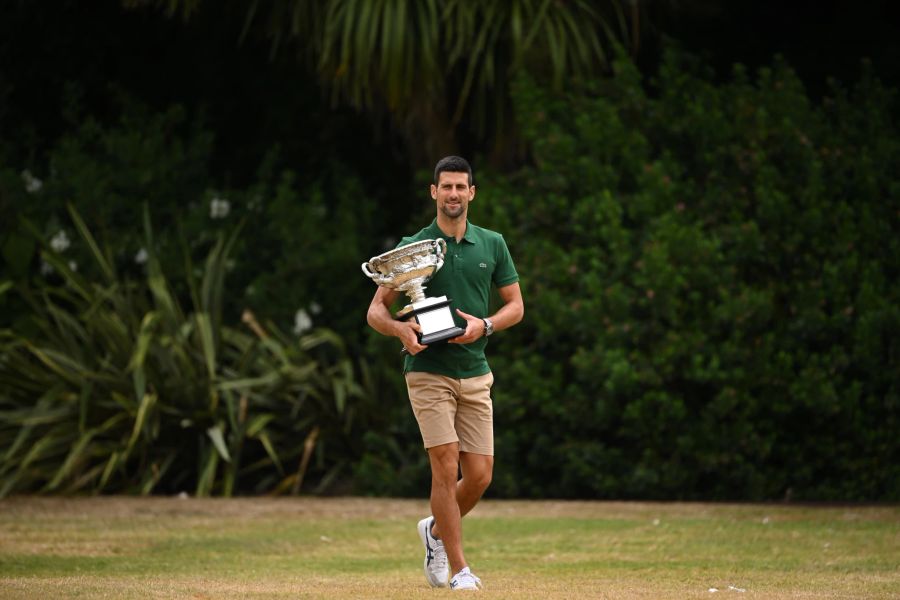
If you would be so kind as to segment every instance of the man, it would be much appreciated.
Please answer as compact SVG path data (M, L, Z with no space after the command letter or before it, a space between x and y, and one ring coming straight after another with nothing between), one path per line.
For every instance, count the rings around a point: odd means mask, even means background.
M407 352L404 369L410 401L429 455L432 475L431 504L433 515L419 521L418 531L426 550L424 569L427 581L433 586L457 589L480 589L481 581L470 571L463 552L461 518L475 506L491 481L493 462L493 412L490 392L494 380L484 354L488 336L519 323L525 311L517 273L502 235L468 223L468 208L475 196L471 167L465 159L451 155L437 162L430 194L436 203L436 219L427 227L400 242L400 246L424 239L444 238L448 245L444 265L427 284L429 296L447 295L466 332L448 342L427 347L419 343L416 333L421 329L414 319L399 321L392 319L390 309L400 292L379 286L367 312L368 324L381 333L399 338ZM496 286L503 305L494 315L488 315L491 285Z

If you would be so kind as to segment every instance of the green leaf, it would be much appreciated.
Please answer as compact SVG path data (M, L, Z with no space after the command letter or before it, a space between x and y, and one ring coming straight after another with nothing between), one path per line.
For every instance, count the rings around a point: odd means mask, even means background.
M278 455L273 445L269 434L267 431L263 430L258 436L267 454L270 458L280 474L284 476L284 470Z
M130 454L140 434L144 428L148 414L156 401L156 396L153 394L145 394L142 398L139 404L132 431L124 455L126 457Z
M88 432L81 435L78 439L54 477L47 485L45 489L53 491L62 483L64 479L71 477L73 469L86 450L94 437L94 432Z
M245 433L247 437L252 438L256 437L272 420L276 418L276 415L272 413L266 413L253 416L247 425Z
M227 447L224 438L223 430L221 425L217 425L207 429L207 434L212 441L221 458L227 462L231 462L231 458Z
M199 478L198 479L195 496L199 497L204 497L209 496L213 488L215 481L215 475L220 455L217 451L211 450L204 451L205 459L202 455L203 467Z
M105 278L109 282L114 282L116 278L110 261L107 257L101 250L95 239L77 211L72 204L68 204L67 207L73 222L83 240L87 243L96 262Z
M200 313L195 316L198 331L200 336L205 364L210 381L215 381L216 377L216 350L211 322L208 313Z
M342 414L345 409L347 397L347 392L345 380L341 378L334 378L332 381L332 388L334 396L335 407L338 414Z
M260 377L240 379L216 383L216 388L222 391L246 391L259 388L266 389L278 383L282 380L282 375L275 371L271 371Z

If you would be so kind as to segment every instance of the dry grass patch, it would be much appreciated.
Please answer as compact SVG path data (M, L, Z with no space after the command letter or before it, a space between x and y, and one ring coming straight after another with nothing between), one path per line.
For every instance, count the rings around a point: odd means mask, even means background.
M352 498L322 499L34 498L20 497L0 501L0 598L432 598L445 591L428 589L421 574L421 555L414 523L429 511L426 501ZM487 587L482 597L552 599L597 598L900 598L900 509L893 507L829 507L672 503L484 501L465 522L467 556Z

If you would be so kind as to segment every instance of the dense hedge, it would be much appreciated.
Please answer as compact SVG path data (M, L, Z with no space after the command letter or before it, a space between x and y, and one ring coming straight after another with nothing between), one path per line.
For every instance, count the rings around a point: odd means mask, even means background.
M511 177L483 177L473 219L504 232L523 278L526 322L493 342L499 468L493 491L504 496L537 496L753 499L900 499L900 173L900 139L895 121L896 96L867 73L851 91L835 85L827 98L813 104L794 72L780 61L752 77L738 66L730 83L717 84L687 57L670 52L656 80L645 85L633 67L621 62L613 79L564 95L552 95L522 81L517 95L519 119L534 150L534 165Z

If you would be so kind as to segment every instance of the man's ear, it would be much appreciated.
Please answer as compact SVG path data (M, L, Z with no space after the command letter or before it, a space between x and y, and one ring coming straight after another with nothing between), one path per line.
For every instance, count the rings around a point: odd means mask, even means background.
M434 184L431 184L430 188L432 200L433 199L437 200L436 199L437 188L436 187Z

